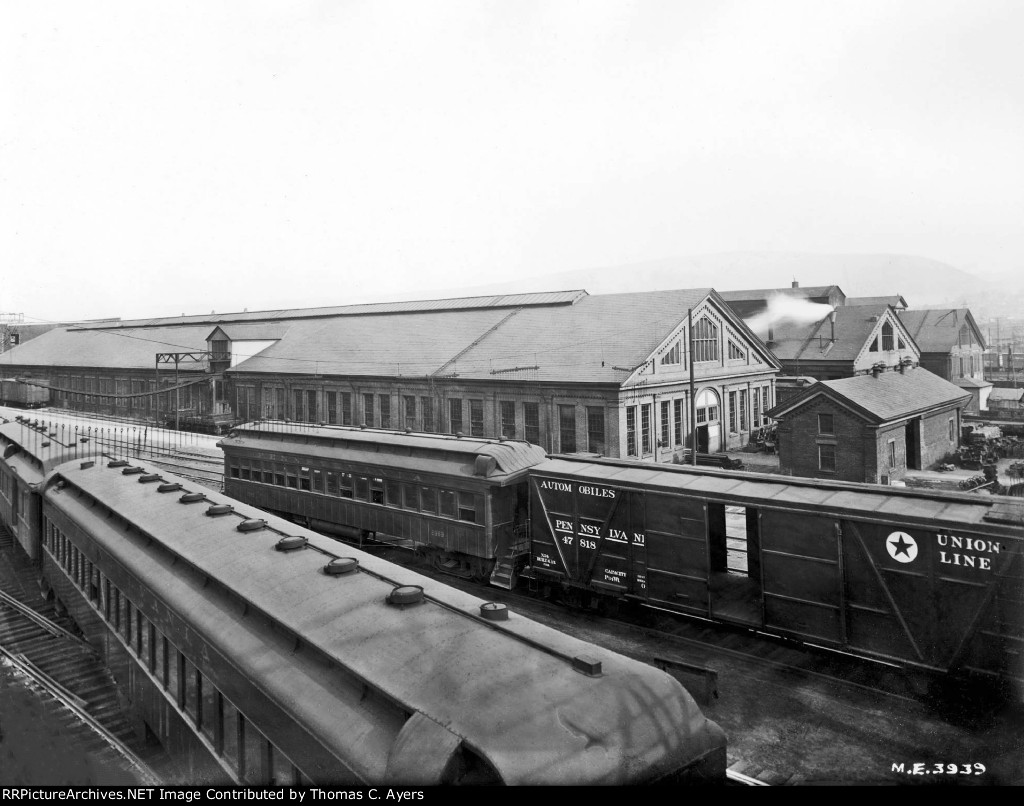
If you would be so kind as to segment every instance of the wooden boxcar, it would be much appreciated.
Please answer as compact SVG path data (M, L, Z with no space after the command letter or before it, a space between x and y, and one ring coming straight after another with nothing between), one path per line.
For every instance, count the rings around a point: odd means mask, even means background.
M397 432L369 429L264 422L235 427L220 443L225 455L225 491L237 499L289 517L313 529L349 537L406 540L428 555L441 570L509 587L513 584L516 558L525 558L528 547L525 477L529 467L545 459L543 449L525 442Z
M1019 499L963 493L920 492L856 484L606 460L554 458L531 469L532 565L526 573L539 584L558 585L571 596L631 599L675 611L762 630L808 642L943 673L982 673L1021 684L1024 679L1024 508Z
M186 780L262 785L611 784L725 780L725 738L674 678L654 668L547 628L494 605L210 491L194 491L186 480L113 461L75 461L51 472L43 489L43 572L83 632L103 653L137 718L177 757L187 760Z
M45 385L49 383L44 379L26 379L29 383L13 379L2 379L0 383L0 404L29 408L37 408L47 406L49 402L49 388Z

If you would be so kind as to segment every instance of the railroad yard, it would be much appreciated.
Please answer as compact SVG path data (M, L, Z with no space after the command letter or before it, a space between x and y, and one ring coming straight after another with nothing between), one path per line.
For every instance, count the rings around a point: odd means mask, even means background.
M514 619L521 615L591 643L670 671L728 736L728 768L731 781L765 785L896 784L1018 785L1024 783L1024 741L1020 733L1022 705L983 687L952 686L897 667L798 644L745 629L727 627L642 607L612 616L470 582L437 571L405 547L368 542L361 548L471 594L506 606ZM33 729L57 742L70 742L80 763L66 765L60 772L69 783L119 783L174 780L174 766L150 748L149 763L137 757L148 752L118 709L113 686L96 657L77 636L60 631L61 617L40 598L33 568L16 550L9 533L0 533L0 639L5 657L1 670L5 695L0 725L20 724L28 712L42 714ZM215 491L222 489L223 461L216 437L134 427L43 410L30 416L58 435L88 433L81 458L125 456L155 472L172 471ZM24 754L24 780L55 781L53 769L30 765L34 752ZM733 571L746 572L745 546L730 540L727 563ZM738 507L725 513L731 531L743 517ZM54 622L32 621L29 609ZM0 412L8 417L25 414L14 410ZM21 745L33 748L31 736Z

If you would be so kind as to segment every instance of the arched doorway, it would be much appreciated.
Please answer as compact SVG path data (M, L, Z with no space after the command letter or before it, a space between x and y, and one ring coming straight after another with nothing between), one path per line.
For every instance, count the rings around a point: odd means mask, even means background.
M695 399L695 420L697 451L700 453L719 452L722 448L721 409L719 396L714 389L706 388L698 392Z

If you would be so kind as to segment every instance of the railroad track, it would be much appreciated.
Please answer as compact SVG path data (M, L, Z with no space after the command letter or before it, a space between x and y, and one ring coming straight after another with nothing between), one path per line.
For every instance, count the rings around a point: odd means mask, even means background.
M5 673L19 681L33 693L35 703L41 703L41 720L73 747L86 755L116 783L128 785L158 785L162 780L151 768L152 762L165 763L159 753L143 759L131 748L138 743L131 725L121 712L114 682L96 651L72 631L70 621L55 619L52 607L44 606L36 590L34 598L23 577L27 567L15 562L13 537L0 526L0 665Z

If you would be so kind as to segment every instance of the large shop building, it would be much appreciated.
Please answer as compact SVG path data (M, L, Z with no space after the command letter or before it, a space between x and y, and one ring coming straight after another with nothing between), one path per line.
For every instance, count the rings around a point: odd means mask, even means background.
M702 452L736 449L747 445L751 432L767 422L766 412L775 404L774 381L781 365L714 289L596 295L574 291L130 321L55 329L0 356L2 377L22 377L49 384L54 405L166 423L169 415L229 415L232 419L285 418L295 421L525 439L553 453L584 452L667 462L678 461L694 439Z

